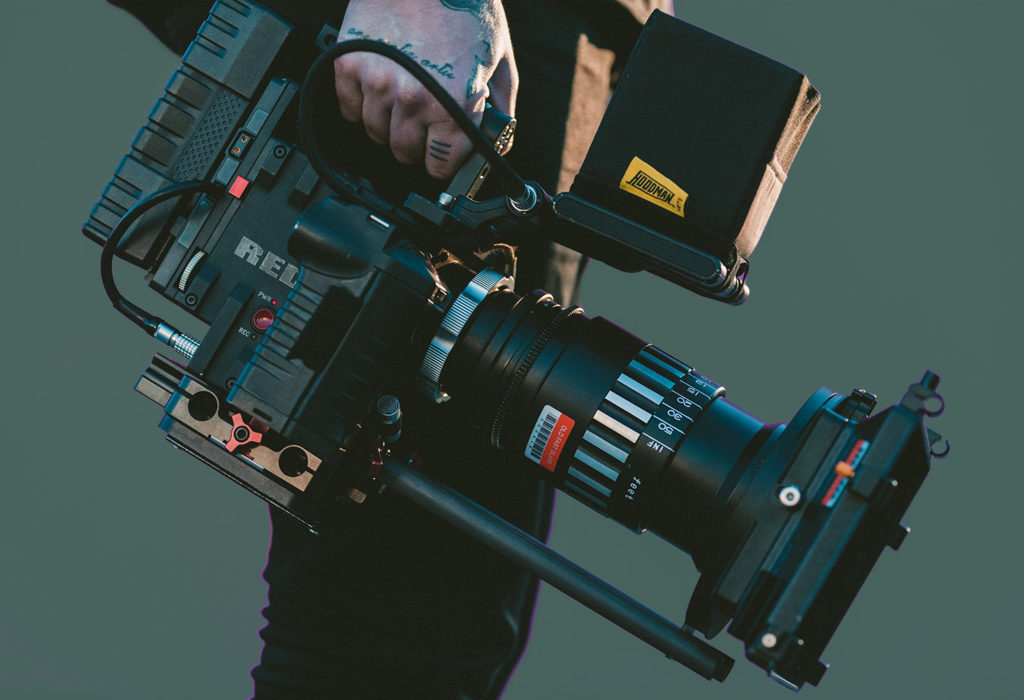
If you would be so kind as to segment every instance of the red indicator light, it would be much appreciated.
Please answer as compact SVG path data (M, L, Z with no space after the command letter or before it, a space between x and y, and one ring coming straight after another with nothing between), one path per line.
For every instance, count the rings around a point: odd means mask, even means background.
M252 324L257 330L262 332L267 330L273 323L275 319L275 316L272 310L265 308L261 308L255 312L252 318Z
M250 183L250 181L240 176L237 176L228 189L228 193L236 198L240 198Z

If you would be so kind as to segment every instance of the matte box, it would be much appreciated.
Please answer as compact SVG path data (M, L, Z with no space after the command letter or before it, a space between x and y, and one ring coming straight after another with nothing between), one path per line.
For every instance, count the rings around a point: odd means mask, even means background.
M570 194L575 198L587 200L669 238L716 257L733 275L745 273L747 256L755 249L798 149L820 106L820 96L804 75L780 63L664 13L656 12L644 27ZM668 270L654 271L671 278Z

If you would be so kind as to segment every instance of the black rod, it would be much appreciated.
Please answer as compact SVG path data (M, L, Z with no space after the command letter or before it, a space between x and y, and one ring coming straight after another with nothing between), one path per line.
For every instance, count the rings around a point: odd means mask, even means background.
M383 480L389 487L505 556L624 629L707 679L724 680L734 664L733 659L690 634L682 631L672 623L548 547L541 542L448 487L394 459L386 459L382 471Z

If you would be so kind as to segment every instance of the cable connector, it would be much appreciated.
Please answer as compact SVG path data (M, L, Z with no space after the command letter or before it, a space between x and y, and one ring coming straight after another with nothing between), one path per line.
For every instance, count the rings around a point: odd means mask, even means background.
M161 322L153 334L153 337L169 346L182 355L191 360L199 348L200 342L191 336Z

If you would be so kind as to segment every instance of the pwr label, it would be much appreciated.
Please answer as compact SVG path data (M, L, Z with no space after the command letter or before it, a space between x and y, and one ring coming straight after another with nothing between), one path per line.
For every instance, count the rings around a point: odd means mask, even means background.
M546 405L540 414L533 428L524 453L527 458L551 472L555 470L559 457L576 422L550 405Z

